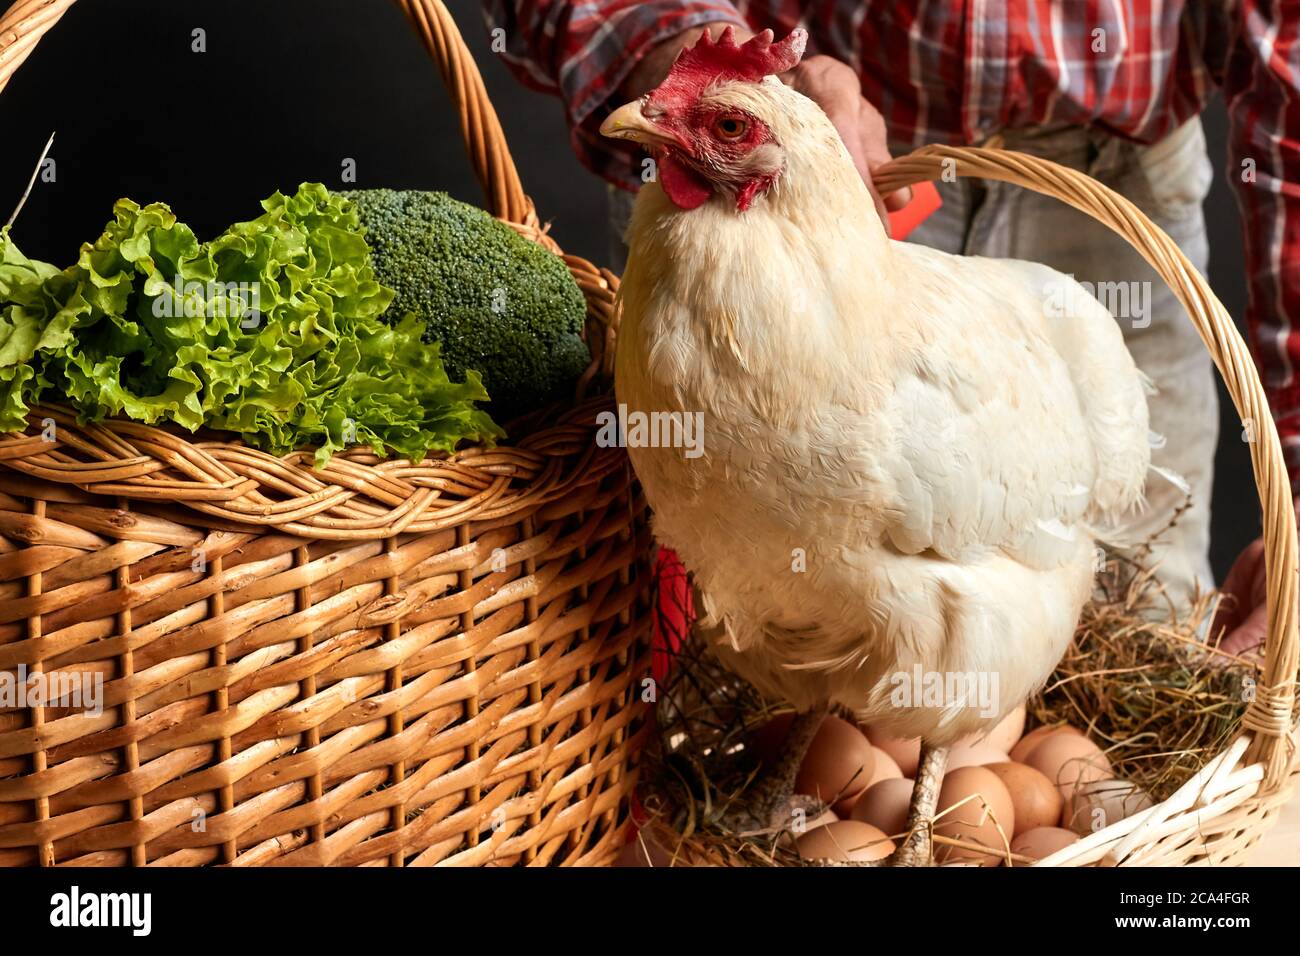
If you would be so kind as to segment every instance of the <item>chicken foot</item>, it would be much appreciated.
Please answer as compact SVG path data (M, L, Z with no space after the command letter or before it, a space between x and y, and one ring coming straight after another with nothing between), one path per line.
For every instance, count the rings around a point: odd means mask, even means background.
M931 745L923 740L917 772L905 828L907 833L903 843L884 861L887 866L932 866L932 827L948 757L948 748Z
M780 756L774 765L764 767L759 776L743 796L741 805L728 809L723 815L723 826L741 835L783 831L791 828L798 812L803 811L806 820L821 812L826 805L815 798L793 794L797 774L812 741L829 711L829 704L824 704L806 712L797 714L792 718L780 751Z

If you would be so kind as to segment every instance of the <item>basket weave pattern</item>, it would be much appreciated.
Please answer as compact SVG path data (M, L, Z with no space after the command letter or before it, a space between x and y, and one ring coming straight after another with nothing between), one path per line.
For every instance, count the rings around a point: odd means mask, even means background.
M103 681L102 709L50 705L0 708L0 865L370 865L597 864L609 862L622 845L637 753L645 733L639 680L648 673L647 519L622 449L595 446L595 416L609 401L598 393L505 445L412 464L349 451L314 471L309 452L277 458L236 442L208 440L126 421L80 426L67 408L34 409L29 433L0 438L0 671ZM469 156L495 215L555 252L522 188L480 77L446 8L433 0L398 1L438 65L462 119ZM593 389L613 354L615 277L580 258L564 257L588 300L587 336L594 358L579 391ZM0 19L0 87L72 3L68 0L21 0Z

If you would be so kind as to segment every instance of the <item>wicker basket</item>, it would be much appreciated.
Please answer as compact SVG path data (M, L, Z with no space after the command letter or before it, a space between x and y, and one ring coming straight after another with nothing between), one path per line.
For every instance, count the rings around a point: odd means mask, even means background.
M277 458L235 442L208 441L126 421L81 427L63 408L37 410L31 433L0 438L0 671L102 680L102 712L64 705L0 708L0 865L358 865L603 864L613 860L626 836L627 804L644 729L639 680L650 673L646 513L622 450L596 447L594 417L610 399L597 394L549 418L546 425L494 449L473 448L416 465L348 452L317 472L306 453ZM473 166L495 215L555 252L524 192L478 72L446 8L435 0L398 0L452 92ZM564 258L589 301L588 338L594 358L580 389L608 371L613 346L615 276L575 257ZM0 19L0 89L73 1L21 0ZM53 419L55 442L43 440L42 419Z
M1140 252L1177 295L1209 351L1243 421L1255 423L1251 455L1261 507L1267 571L1268 628L1263 670L1242 720L1242 731L1165 801L1101 829L1035 864L1039 866L1218 866L1240 864L1274 822L1281 807L1293 798L1297 764L1296 687L1300 642L1297 636L1297 534L1290 487L1279 440L1255 366L1229 314L1176 244L1129 201L1086 175L1040 158L1002 149L929 146L887 164L874 174L875 185L882 194L923 181L968 175L1007 182L1056 198L1108 225ZM744 855L676 833L665 820L652 821L645 845L666 865L748 866Z

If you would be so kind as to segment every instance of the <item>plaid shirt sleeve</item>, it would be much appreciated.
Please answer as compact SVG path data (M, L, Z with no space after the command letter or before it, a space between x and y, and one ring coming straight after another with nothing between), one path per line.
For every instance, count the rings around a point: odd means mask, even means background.
M1295 0L1240 0L1231 29L1232 41L1223 83L1231 123L1228 177L1234 185L1245 223L1245 249L1250 298L1247 316L1250 338L1283 444L1294 491L1300 492L1300 331L1300 214L1300 3Z
M610 102L632 69L654 46L690 28L723 21L742 26L746 23L731 2L694 0L563 2L559 0L483 0L484 11L490 30L500 29L505 48L501 57L522 83L543 92L559 95L565 104L573 148L585 166L612 183L630 189L639 185L641 152L634 144L618 143L599 136L598 127L607 114L622 103Z

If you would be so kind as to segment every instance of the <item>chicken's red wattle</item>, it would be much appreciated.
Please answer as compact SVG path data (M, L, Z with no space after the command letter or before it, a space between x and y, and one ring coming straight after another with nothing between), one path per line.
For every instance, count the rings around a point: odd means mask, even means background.
M659 181L666 195L679 208L688 211L703 205L712 196L712 188L705 179L684 163L670 155L663 155L659 162Z

